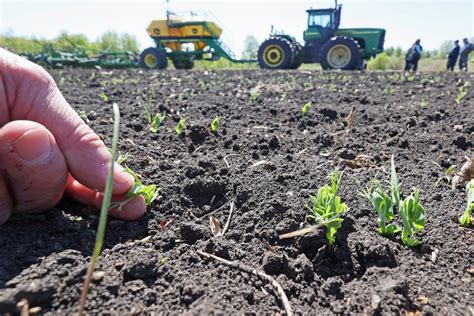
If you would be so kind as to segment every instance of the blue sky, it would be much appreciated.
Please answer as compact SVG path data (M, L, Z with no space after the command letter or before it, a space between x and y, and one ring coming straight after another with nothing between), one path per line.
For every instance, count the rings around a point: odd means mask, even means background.
M93 40L105 31L110 30L134 34L143 48L153 45L146 32L146 28L151 20L162 18L168 6L172 11L181 12L192 10L210 12L222 23L227 40L239 55L246 35L252 34L260 41L264 40L269 33L271 25L294 36L302 42L302 33L306 26L306 9L332 7L334 1L270 1L266 0L244 1L229 0L209 1L171 0L168 5L165 0L119 1L100 0L79 2L63 0L47 1L18 1L0 0L0 33L11 32L16 35L22 35L52 38L63 30L72 33L83 33ZM427 49L436 49L445 40L474 36L474 0L435 1L418 0L413 1L373 0L338 0L343 6L341 27L378 27L387 29L386 46L399 46L406 48L417 38L421 38L423 46Z

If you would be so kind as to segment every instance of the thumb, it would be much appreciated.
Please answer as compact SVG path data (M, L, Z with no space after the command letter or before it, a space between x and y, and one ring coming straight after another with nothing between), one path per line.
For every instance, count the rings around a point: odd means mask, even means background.
M113 163L111 155L102 141L84 122L63 97L51 76L43 69L37 65L0 48L0 87L4 87L7 105L6 111L10 116L5 120L28 120L38 122L47 128L53 135L66 161L68 169L75 179L85 186L98 191L104 191L110 164ZM123 170L117 163L114 167L113 184L113 194L125 193L133 186L134 178Z

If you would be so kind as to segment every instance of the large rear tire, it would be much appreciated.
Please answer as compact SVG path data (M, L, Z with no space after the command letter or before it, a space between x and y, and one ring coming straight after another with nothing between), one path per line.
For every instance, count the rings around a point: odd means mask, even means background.
M151 47L146 49L141 53L140 58L140 66L146 69L165 69L167 66L167 59L166 52L162 50L158 49L154 47Z
M282 37L273 37L266 40L260 45L257 56L259 65L262 69L287 69L291 68L293 62L294 56L291 42L286 39Z
M333 37L322 46L320 54L320 62L323 69L326 70L332 69L351 70L356 69L359 64L361 59L360 52L360 48L357 42L353 39L349 37Z
M291 65L290 69L296 69L300 67L298 66L301 66L303 59L302 53L301 53L303 48L301 44L295 41L294 43L293 41L293 61Z

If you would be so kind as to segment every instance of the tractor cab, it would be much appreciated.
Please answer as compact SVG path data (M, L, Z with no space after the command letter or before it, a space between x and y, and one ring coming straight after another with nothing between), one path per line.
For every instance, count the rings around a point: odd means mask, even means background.
M304 32L303 36L305 41L317 41L323 43L327 41L330 37L334 36L335 32L338 28L340 23L340 18L342 7L342 5L338 5L336 8L324 9L310 9L306 11L308 14L308 28Z

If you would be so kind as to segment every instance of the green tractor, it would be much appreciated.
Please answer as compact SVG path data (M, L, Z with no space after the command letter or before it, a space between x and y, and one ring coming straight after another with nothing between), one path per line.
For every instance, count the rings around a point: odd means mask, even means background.
M295 38L286 34L273 34L260 45L258 52L258 62L260 67L264 69L296 69L303 63L320 63L323 69L327 70L331 69L352 70L365 68L365 61L383 51L385 30L377 28L349 28L339 29L342 7L335 1L335 8L321 9L308 9L308 27L303 34L305 43L303 47Z

